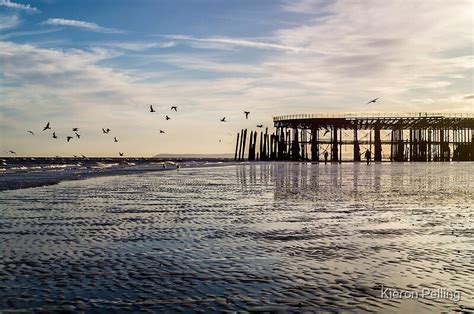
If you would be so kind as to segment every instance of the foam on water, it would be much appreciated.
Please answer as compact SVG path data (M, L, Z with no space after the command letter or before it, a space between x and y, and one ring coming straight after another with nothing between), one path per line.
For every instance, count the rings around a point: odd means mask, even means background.
M416 312L473 311L474 268L473 264L474 210L473 163L371 164L318 165L299 163L269 163L182 169L170 172L148 172L123 176L98 177L86 180L64 182L53 186L0 192L0 309L118 311L149 310L159 312L175 310L188 311L203 309L210 311L333 311ZM458 290L463 293L460 301L444 299L381 299L381 285L395 289L406 290L437 289Z

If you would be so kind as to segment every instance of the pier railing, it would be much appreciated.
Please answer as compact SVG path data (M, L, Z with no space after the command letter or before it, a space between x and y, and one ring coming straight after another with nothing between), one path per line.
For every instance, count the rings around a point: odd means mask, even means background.
M275 122L287 120L314 119L320 118L321 119L327 118L328 119L336 118L355 119L371 119L404 118L419 118L428 117L432 118L436 117L445 118L474 118L474 113L442 113L420 112L415 113L324 113L302 114L298 114L279 116L274 117L273 120Z

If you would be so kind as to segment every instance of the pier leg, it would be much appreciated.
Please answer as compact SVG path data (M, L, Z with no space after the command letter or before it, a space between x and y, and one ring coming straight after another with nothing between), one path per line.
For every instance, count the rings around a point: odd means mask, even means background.
M381 131L379 127L377 127L375 128L374 137L374 143L375 145L374 150L375 148L374 157L374 161L378 162L382 161L382 146L380 132Z
M332 152L331 150L332 156L332 161L338 161L338 154L339 156L338 149L338 129L335 127L333 127L333 131L332 146Z
M352 157L355 159L353 160L358 162L361 161L360 147L358 139L358 130L357 125L355 125L354 130L354 137L353 152L354 156Z
M318 162L319 160L319 140L318 138L319 134L318 129L314 128L311 133L312 134L311 143L311 160L314 161Z

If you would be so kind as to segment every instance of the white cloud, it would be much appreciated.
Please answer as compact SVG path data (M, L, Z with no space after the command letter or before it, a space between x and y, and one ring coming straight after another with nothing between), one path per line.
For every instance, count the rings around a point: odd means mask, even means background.
M20 23L19 17L16 15L6 15L0 14L0 31L9 29L17 27Z
M212 38L199 38L183 35L166 35L165 37L176 40L189 41L216 44L220 44L239 47L244 47L260 49L270 49L286 51L291 52L301 52L302 48L284 45L264 42L246 40L244 39L240 39L220 37Z
M115 29L111 28L107 28L100 26L95 23L88 22L75 20L66 19L58 18L49 18L49 19L41 23L44 25L53 25L64 26L75 27L84 29L96 32L109 33L121 33L122 31Z
M107 47L111 47L125 50L136 51L142 51L155 48L170 48L175 46L175 42L171 41L167 42L158 43L140 42L113 42L102 44Z
M34 7L33 7L28 4L25 5L25 4L16 3L9 0L0 0L0 6L2 6L14 9L21 10L31 13L38 13L41 11Z

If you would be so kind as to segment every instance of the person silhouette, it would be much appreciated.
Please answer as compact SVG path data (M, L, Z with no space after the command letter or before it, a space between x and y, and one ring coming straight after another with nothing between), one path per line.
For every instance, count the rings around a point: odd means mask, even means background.
M371 159L371 151L367 149L365 153L365 157L367 162L367 166L368 165Z
M325 165L326 164L327 164L328 157L328 153L327 150L324 154Z

